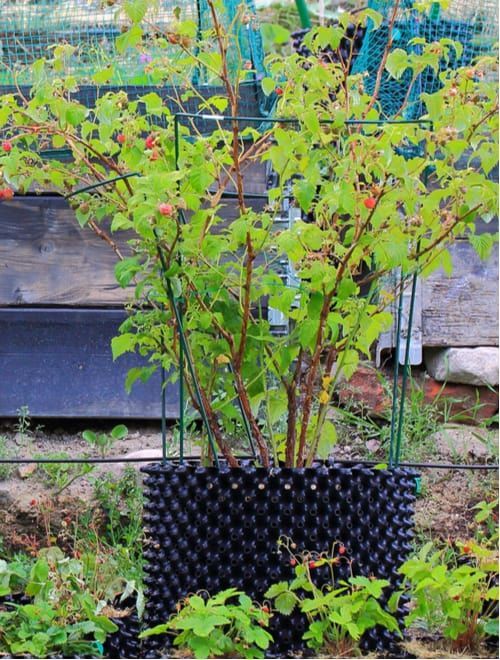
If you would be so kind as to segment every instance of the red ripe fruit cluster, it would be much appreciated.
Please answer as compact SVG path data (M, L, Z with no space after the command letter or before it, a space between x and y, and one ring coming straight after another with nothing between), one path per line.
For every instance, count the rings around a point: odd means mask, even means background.
M344 545L340 546L338 551L339 555L344 555L346 552L346 550L344 546L342 546Z
M366 208L371 210L371 209L375 208L377 201L374 197L369 197L365 199L364 198L363 203Z
M290 559L290 565L293 566L291 567L296 566L297 562L297 560L293 558Z
M281 96L283 95L283 91L282 87L278 86L277 86L274 91L277 96Z
M8 140L6 140L2 142L2 147L3 151L7 153L11 151L13 147L12 148L12 143Z
M174 214L175 208L172 204L164 203L160 203L158 206L158 210L160 214L167 217L171 217Z
M120 144L124 144L126 141L126 137L123 133L119 133L116 138L117 142Z
M8 188L2 188L4 189L0 189L0 200L9 200L13 199L14 195L14 193L12 189Z
M155 144L155 137L152 135L148 135L145 140L145 145L147 149L151 149L154 148Z

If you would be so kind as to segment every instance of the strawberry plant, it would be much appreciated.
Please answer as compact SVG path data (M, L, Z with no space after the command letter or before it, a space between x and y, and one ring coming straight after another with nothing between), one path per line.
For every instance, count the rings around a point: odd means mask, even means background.
M255 603L243 592L230 588L211 597L205 598L197 594L186 597L178 606L178 611L165 623L145 631L141 634L141 638L168 633L175 635L174 644L182 648L188 648L194 653L196 658L211 658L220 656L250 658L262 658L272 639L271 634L267 631L270 615L269 608Z
M27 576L24 569L20 570L19 562L1 567L4 578L2 582L2 594L8 604L12 588L21 577L25 603L11 602L9 606L0 608L0 652L9 654L42 658L56 656L61 653L65 657L77 657L83 654L101 658L103 651L103 644L108 634L117 630L117 626L101 612L106 601L98 602L84 581L85 570L81 561L64 557L59 549L51 548L40 553Z
M333 545L331 554L323 553L315 555L313 560L311 553L293 554L291 543L282 541L281 545L291 553L291 565L294 566L295 578L290 582L283 581L271 586L266 593L266 597L272 599L275 609L285 615L290 615L296 608L306 615L310 625L302 637L310 648L332 653L334 657L343 657L359 651L358 643L365 632L378 625L390 631L399 632L398 624L395 618L382 608L379 601L384 591L390 585L389 581L372 577L350 575L347 579L337 579L336 570L341 562L349 564L343 546L339 544ZM328 567L331 579L324 582L323 572L317 573L323 567Z
M493 58L482 58L466 70L443 70L440 91L423 97L428 112L418 123L402 123L410 92L391 124L384 121L378 99L380 84L368 95L361 75L352 75L344 58L330 64L296 54L269 56L261 90L275 99L274 119L265 124L239 121L241 85L255 83L255 74L230 47L232 30L246 29L250 21L243 5L230 28L222 26L219 3L209 0L213 26L197 35L190 20L178 10L174 25L147 30L136 13L130 12L131 27L116 44L123 52L140 50L146 40L153 55L147 70L159 88L134 99L103 86L92 108L78 102L79 80L64 74L64 47L54 48L53 59L33 65L36 81L30 96L14 93L2 98L0 137L12 147L0 151L1 204L26 191L57 190L70 198L78 222L94 231L117 254L116 277L122 287L132 287L129 315L112 344L114 358L135 351L150 359L147 367L130 370L126 388L162 367L177 380L181 345L186 359L185 388L194 408L203 413L215 444L230 466L239 465L235 455L245 431L254 443L261 465L310 466L317 457L327 457L336 439L336 428L326 415L340 375L352 376L361 355L369 355L374 340L392 322L387 308L396 295L383 278L392 271L427 274L440 266L449 274L452 264L447 248L457 235L467 237L483 258L494 248L492 234L475 234L475 218L491 219L497 210L496 186L488 177L498 161L498 92L488 73L495 65ZM419 74L428 67L436 71L462 46L443 39L433 44L419 43L419 52L382 58L378 80L387 74L397 81L405 74L416 84ZM367 9L353 16L343 13L339 27L321 27L307 36L313 53L323 47L338 49L346 23L380 22L376 13ZM276 174L267 205L258 209L249 197L250 168L269 164ZM192 81L196 71L224 92L205 99ZM159 90L169 84L178 110L198 104L194 115L175 116ZM281 313L289 329L286 335L274 333L263 303ZM126 230L131 237L126 250L118 246L114 234ZM113 76L112 66L94 76L97 85ZM287 224L280 221L291 201L295 220ZM167 43L180 57L162 56ZM288 278L279 272L281 262L290 263ZM41 157L44 149L51 149L51 159ZM65 158L57 159L57 149L64 149Z
M460 554L451 556L451 560L445 561L445 550L435 548L432 542L425 544L415 556L404 563L400 570L404 580L402 590L391 597L392 604L396 604L402 592L410 596L412 604L406 620L407 625L418 623L432 633L441 633L449 643L452 650L460 652L476 651L486 635L498 635L498 585L494 579L498 566L498 557L494 550L482 546L473 541L459 544Z

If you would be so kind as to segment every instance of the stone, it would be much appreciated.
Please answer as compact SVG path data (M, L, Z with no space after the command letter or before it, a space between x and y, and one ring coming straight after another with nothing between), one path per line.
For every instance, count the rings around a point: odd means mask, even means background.
M488 420L498 412L498 391L487 387L479 387L471 385L446 383L439 382L427 375L423 383L425 403L434 403L437 407L445 412L447 421L451 419L455 422L476 423Z
M499 382L499 349L495 347L478 347L476 348L462 348L426 349L424 355L425 366L430 376L437 381L450 383L483 386L497 386Z
M439 455L456 461L458 456L461 461L472 459L484 462L490 459L494 458L494 450L498 443L498 430L494 431L479 431L474 428L467 427L462 425L458 426L453 426L447 425L443 428L434 434L433 438L439 450Z
M385 417L391 405L391 398L380 372L375 367L368 363L361 363L351 378L347 381L341 381L337 389L337 395L340 404L352 407L361 411L365 411L375 417Z
M35 464L25 464L19 466L17 471L20 478L25 479L31 476L37 469L37 465Z
M426 375L422 377L417 374L412 374L411 385L423 389L425 403L435 405L438 410L442 411L442 418L446 421L477 423L490 419L498 412L498 391L490 387L440 382ZM340 405L347 406L363 415L388 419L391 412L391 393L392 387L391 374L378 370L370 363L361 363L349 381L339 382L336 394ZM409 406L410 382L407 391L407 410ZM401 376L399 380L401 386Z

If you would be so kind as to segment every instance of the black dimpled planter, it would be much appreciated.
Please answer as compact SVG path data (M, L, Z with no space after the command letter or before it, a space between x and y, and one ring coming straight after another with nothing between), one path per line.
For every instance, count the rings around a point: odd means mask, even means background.
M237 468L207 468L189 462L181 464L154 464L146 466L144 523L146 530L146 607L143 625L150 627L164 622L175 609L176 603L189 593L205 590L212 595L231 586L243 590L258 601L273 582L291 579L293 573L288 554L279 552L278 539L282 536L290 537L297 546L297 551L327 551L335 541L344 545L354 573L388 579L393 589L399 585L398 567L406 560L411 549L415 484L415 472L405 469L380 470L365 466L327 463L304 469L277 468L269 470L248 465ZM282 656L304 649L302 638L306 623L300 614L292 621L276 616L271 619L275 644L273 651ZM366 650L390 650L395 637L375 628L364 636L363 645ZM151 637L147 640L150 657L165 644L165 639ZM347 564L337 572L339 577L347 577ZM398 615L402 623L403 610Z

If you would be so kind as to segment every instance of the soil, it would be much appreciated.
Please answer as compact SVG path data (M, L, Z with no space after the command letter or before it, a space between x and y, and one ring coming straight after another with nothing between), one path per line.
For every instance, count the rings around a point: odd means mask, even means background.
M423 538L466 539L472 535L474 528L475 505L483 500L490 501L496 496L498 485L497 470L474 470L422 469L421 495L417 498L415 519L417 532ZM52 500L60 485L50 482L42 467L34 465L0 466L0 535L7 546L17 545L16 539L39 532L39 503ZM60 422L32 423L20 432L18 423L0 422L0 453L7 457L52 457L63 452L75 458L97 454L82 437L82 431L88 428L97 432L109 432L114 426L113 422ZM456 425L441 428L432 438L435 449L433 463L482 463L498 461L498 429L487 429ZM127 423L129 433L125 439L117 441L106 455L112 457L135 457L155 459L161 457L161 431L159 423L135 423ZM68 510L75 510L92 497L92 481L107 471L119 476L127 465L133 465L139 470L142 463L114 463L96 466L90 476L78 478L57 497L58 518L62 519ZM369 456L366 446L351 433L349 444L344 442L336 447L335 454L339 459L356 459ZM167 430L168 451L174 455L173 428ZM199 447L188 441L186 453L192 455L199 454ZM378 448L378 452L370 456L383 458L382 449Z

